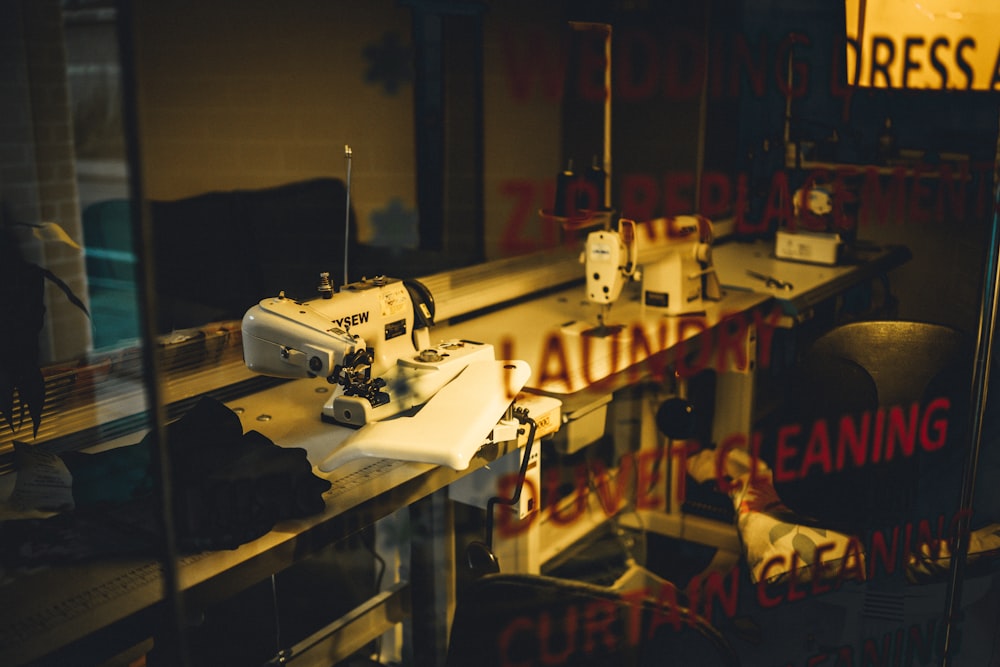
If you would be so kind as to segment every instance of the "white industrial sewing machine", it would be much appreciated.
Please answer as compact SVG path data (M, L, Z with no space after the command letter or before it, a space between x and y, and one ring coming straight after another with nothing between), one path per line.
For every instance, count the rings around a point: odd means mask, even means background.
M613 303L618 299L625 284L630 280L637 277L637 241L634 221L623 218L619 220L618 230L606 229L589 233L586 240L585 248L581 256L581 263L585 264L586 290L588 301L602 306L598 316L598 334L603 333L607 328L608 314Z
M581 260L585 263L587 298L593 303L601 305L599 329L605 328L608 310L619 297L625 283L632 279L642 281L642 304L648 310L668 315L682 315L704 311L706 300L718 300L721 296L721 286L712 262L711 251L713 236L711 221L701 216L680 216L669 218L660 218L638 225L629 219L620 219L618 230L602 230L589 233ZM640 229L644 238L639 241Z
M349 284L334 292L326 274L322 275L317 298L301 302L281 295L263 300L245 314L242 325L245 363L251 370L276 377L324 377L337 386L321 411L325 419L355 430L318 465L326 473L356 458L371 456L440 464L462 471L491 434L495 442L516 438L517 421L503 418L531 374L526 361L497 361L491 344L452 339L433 346L430 342L433 300L421 283L381 277Z

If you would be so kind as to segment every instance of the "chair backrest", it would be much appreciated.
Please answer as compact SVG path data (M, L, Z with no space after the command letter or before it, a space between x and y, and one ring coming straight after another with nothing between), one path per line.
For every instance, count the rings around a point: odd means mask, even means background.
M967 362L971 369L971 358L965 360L960 356L971 351L967 337L955 329L941 325L906 321L870 321L852 323L836 328L817 340L807 354L813 359L826 358L853 362L866 371L874 381L879 406L901 405L924 398L927 391L944 380L951 386L963 371L962 362Z
M968 337L958 331L942 325L903 321L870 321L845 324L820 337L803 355L789 394L788 409L782 422L802 424L801 449L807 447L807 438L817 421L825 421L832 448L836 446L841 417L852 416L855 428L861 428L863 414L870 413L869 458L864 466L847 465L829 475L817 470L790 483L776 483L777 492L789 506L831 528L858 531L905 521L927 511L941 512L956 499L966 443L965 436L973 351ZM938 416L947 417L947 443L930 451L917 445L912 455L903 455L897 445L890 460L872 461L871 454L876 442L887 437L888 429L876 429L877 413L900 407L909 422L911 406L917 403L918 429L931 401L947 397L950 406Z
M671 590L647 591L647 596L618 592L599 586L546 576L518 574L490 574L471 581L460 597L451 631L447 663L449 667L564 664L584 667L601 665L677 667L739 665L738 659L726 640L708 623L677 604L682 595L668 583L663 584Z

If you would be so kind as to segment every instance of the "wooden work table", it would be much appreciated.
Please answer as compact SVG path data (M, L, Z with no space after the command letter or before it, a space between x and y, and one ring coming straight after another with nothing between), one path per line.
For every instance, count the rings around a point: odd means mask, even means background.
M529 391L561 400L565 429L648 372L676 362L696 337L709 338L720 325L738 321L753 325L728 336L743 336L748 355L742 368L731 338L729 356L719 368L733 380L722 384L717 418L721 429L749 429L757 326L767 322L776 305L791 324L804 318L814 304L894 268L908 259L905 249L879 249L855 265L838 267L798 265L772 259L765 244L730 243L715 247L715 263L726 294L721 301L707 304L704 313L667 320L646 315L634 291L627 291L612 308L609 323L625 325L618 336L590 338L585 333L596 324L597 307L587 303L579 284L436 327L433 339L465 338L494 344L498 358L523 358L532 368ZM439 493L453 482L489 462L475 457L467 472L426 464L380 459L357 460L331 473L325 511L307 519L282 522L273 531L236 549L189 555L179 560L179 585L185 602L197 606L222 599L399 510ZM159 564L155 559L120 559L50 568L10 578L1 588L5 604L0 605L0 664L28 664L52 655L67 655L76 645L107 641L137 642L165 598ZM305 448L314 464L331 448L331 426L318 419L327 386L324 380L294 380L225 402L240 415L245 430L257 430L279 445ZM409 608L409 587L403 582L358 611L357 617L377 618L357 634L358 647L400 620ZM795 288L780 294L744 274L747 267L792 282ZM499 453L515 450L518 444L511 441ZM523 567L538 568L537 556ZM646 337L642 346L635 346L636 337ZM414 570L412 577L426 576Z

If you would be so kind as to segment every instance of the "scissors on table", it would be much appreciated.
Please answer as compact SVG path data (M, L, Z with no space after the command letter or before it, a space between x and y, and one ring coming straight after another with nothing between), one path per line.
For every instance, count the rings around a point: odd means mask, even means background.
M764 281L766 286L778 289L787 290L792 290L793 286L792 283L778 279L773 276L767 275L751 270L747 270L746 273L750 276Z

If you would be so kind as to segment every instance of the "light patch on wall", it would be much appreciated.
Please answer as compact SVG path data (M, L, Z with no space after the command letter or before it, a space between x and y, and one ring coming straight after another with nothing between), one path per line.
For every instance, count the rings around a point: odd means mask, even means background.
M415 209L406 207L401 199L395 196L383 207L372 212L370 219L372 236L368 241L370 245L382 247L413 249L419 247L418 218L418 213Z

